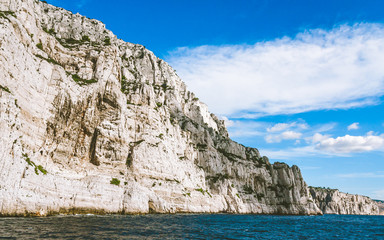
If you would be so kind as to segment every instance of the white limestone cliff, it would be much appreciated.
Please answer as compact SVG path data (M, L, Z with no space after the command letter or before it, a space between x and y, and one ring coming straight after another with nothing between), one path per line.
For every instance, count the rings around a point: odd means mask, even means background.
M330 189L315 187L309 187L311 194L317 205L322 211L325 214L340 214L363 215L379 215L379 207L377 203L368 197L364 196L345 193L341 192L336 189Z
M384 215L384 201L382 200L374 200L376 203L379 209L379 215Z
M245 147L229 139L224 123L208 111L207 107L190 92L171 67L142 46L121 41L100 22L36 0L0 0L0 215L34 215L41 216L60 213L135 213L216 212L279 214L322 214L313 200L297 166L290 167L283 163L270 164L267 157L261 157L257 149Z

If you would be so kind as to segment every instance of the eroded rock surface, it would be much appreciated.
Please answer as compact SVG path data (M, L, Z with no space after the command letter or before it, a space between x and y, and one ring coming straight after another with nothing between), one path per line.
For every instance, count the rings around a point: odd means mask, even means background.
M325 214L340 214L363 215L379 215L379 207L377 203L370 198L365 196L357 195L350 194L341 192L336 189L329 189L314 187L310 187L310 192L317 205L322 211Z
M283 163L270 164L268 158L260 156L258 150L245 147L229 139L224 123L208 111L207 107L192 93L188 91L185 85L170 66L141 45L131 44L118 39L100 22L36 0L0 0L0 183L0 214L5 215L44 215L58 213L131 213L217 212L279 214L322 214L313 200L297 166L290 167Z
M380 215L384 215L384 201L382 200L374 200L378 206L379 208L379 213Z

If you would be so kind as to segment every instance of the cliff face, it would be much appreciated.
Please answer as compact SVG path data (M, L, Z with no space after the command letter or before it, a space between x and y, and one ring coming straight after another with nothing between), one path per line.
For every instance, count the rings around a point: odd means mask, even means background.
M189 90L169 65L156 57L142 46L124 42L116 38L102 23L35 0L0 0L0 211L0 215L44 215L58 213L132 213L216 212L280 214L322 214L313 200L297 166L290 167L283 163L270 164L267 157L261 157L257 149L245 147L229 139L224 123L208 111L207 107ZM377 211L366 198L358 196L349 200L349 196L338 192L330 195L331 201L322 193L313 192L317 203L325 213L356 214L371 214Z
M324 214L341 214L364 215L379 215L379 208L377 203L368 197L365 196L349 194L341 192L335 189L330 189L318 188L310 187L309 189L312 196L315 201L316 205L321 209Z
M204 212L258 213L271 214L317 214L322 213L313 202L298 167L279 163L271 165L266 157L261 157L257 149L247 148L229 139L224 124L208 111L206 106L191 93L169 65L156 57L142 46L124 42L116 38L102 23L35 0L0 0L0 119L0 199L2 215L43 215L55 213L91 212L95 213Z
M379 210L379 215L384 215L384 201L380 200L374 200L378 206Z

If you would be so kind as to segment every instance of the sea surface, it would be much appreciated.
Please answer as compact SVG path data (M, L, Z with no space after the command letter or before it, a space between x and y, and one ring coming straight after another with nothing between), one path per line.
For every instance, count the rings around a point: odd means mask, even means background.
M279 216L257 215L239 215L217 214L210 215L202 214L177 214L173 215L130 215L126 216L114 215L95 216L89 215L65 216L59 216L39 218L0 218L0 239L360 239L384 239L384 216L325 215L321 216Z

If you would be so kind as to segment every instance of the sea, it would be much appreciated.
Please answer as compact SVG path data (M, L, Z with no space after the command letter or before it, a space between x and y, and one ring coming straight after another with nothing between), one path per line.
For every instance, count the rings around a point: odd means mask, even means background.
M360 239L384 239L384 216L329 215L319 216L283 216L261 215L197 214L150 215L104 215L100 216L92 215L60 216L33 218L24 218L20 217L10 218L0 218L0 239Z

